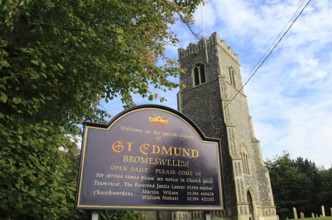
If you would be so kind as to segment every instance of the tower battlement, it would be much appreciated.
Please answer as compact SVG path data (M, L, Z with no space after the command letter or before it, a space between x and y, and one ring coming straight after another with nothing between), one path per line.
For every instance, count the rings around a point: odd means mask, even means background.
M180 84L187 86L183 89L180 89L178 96L178 107L180 111L198 125L201 130L206 136L220 139L220 143L222 163L222 169L224 173L222 181L223 182L225 211L219 214L225 219L232 220L248 220L252 219L261 220L279 220L276 211L268 171L265 167L262 159L260 143L254 135L254 131L249 112L247 98L243 90L240 95L230 102L230 98L237 94L239 89L243 86L242 81L240 64L238 60L238 56L233 51L224 41L219 39L217 33L213 33L209 38L202 38L197 42L189 44L187 48L178 49L179 60L180 66L187 71L180 73Z
M210 37L206 39L206 43L207 47L208 48L217 44L228 53L231 57L237 61L238 61L238 56L237 54L233 52L232 48L227 45L223 40L221 40L216 32L214 32ZM197 54L198 52L206 50L205 49L205 45L204 38L201 38L197 44L191 43L188 45L186 49L180 48L178 50L178 55L179 59L180 59L184 58L193 54Z

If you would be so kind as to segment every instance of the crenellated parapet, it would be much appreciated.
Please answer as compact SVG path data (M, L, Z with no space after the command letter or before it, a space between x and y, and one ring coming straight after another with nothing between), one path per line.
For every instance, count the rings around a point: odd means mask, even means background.
M196 54L200 52L205 50L205 42L204 37L200 39L197 44L191 43L188 45L186 49L180 48L178 50L178 55L179 59L180 59L184 58L193 54ZM217 44L228 53L231 57L237 61L238 61L238 55L233 52L232 48L227 45L226 44L223 40L220 40L218 35L215 31L210 37L206 39L206 42L207 48L217 45Z
M252 219L265 220L279 220L276 211L268 171L264 164L261 153L260 141L256 139L254 132L253 125L250 119L247 98L245 94L241 89L243 86L242 82L240 62L238 57L233 51L224 41L219 39L217 33L213 33L210 37L201 39L197 42L190 44L185 48L178 50L180 66L187 71L180 74L180 84L187 86L179 90L178 97L178 102L179 110L196 124L207 137L212 137L220 139L220 146L222 171L227 175L223 175L223 191L224 203L226 208L224 212L219 214L223 219L240 220L248 220ZM231 98L240 91L235 100Z

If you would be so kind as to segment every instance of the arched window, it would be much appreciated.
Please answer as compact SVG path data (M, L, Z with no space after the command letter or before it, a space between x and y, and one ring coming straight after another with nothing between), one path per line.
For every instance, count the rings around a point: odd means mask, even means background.
M232 87L236 87L235 75L235 71L234 71L233 67L229 67L229 74L230 80L230 84L234 86Z
M200 63L196 65L193 70L193 80L194 86L196 86L206 82L205 72L205 68L203 64Z
M244 173L249 175L250 173L249 164L248 157L248 153L246 145L242 143L241 146L241 156L243 168L243 171Z

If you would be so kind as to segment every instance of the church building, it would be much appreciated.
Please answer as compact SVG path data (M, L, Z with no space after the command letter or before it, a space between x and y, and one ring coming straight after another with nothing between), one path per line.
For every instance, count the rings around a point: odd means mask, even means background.
M223 187L225 210L221 213L211 213L220 216L226 219L243 220L278 220L275 207L268 170L265 166L262 157L259 140L255 136L252 121L249 113L246 95L242 89L242 81L238 56L232 50L225 42L219 39L217 33L213 33L208 39L202 39L196 44L191 44L185 49L178 49L179 59L181 67L187 69L186 73L180 74L180 83L185 86L178 94L178 110L187 116L196 123L207 137L221 138L222 143Z
M249 113L247 99L242 88L242 81L238 56L233 51L224 41L219 39L218 33L213 33L208 39L203 38L196 44L191 43L186 49L180 48L178 52L180 65L187 70L180 75L180 83L185 86L178 92L178 110L192 120L202 131L208 137L221 139L222 178L224 203L224 211L209 211L211 219L215 218L229 220L279 220L275 206L270 182L269 173L263 162L259 140L255 136L252 121ZM206 212L201 211L187 212L183 211L166 211L148 212L147 220L206 220Z

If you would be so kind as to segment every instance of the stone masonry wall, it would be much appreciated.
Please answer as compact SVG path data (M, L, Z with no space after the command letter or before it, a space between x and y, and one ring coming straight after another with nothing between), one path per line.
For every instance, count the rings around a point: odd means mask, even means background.
M246 97L243 91L239 91L242 85L242 81L238 56L214 33L206 41L208 55L207 59L204 39L200 40L197 44L191 44L185 49L179 49L179 60L182 67L187 69L186 73L180 75L180 83L184 83L186 87L179 92L178 97L179 110L195 122L201 129L205 135L210 137L221 138L222 142L222 148L224 195L226 206L226 214L229 218L236 219L246 219L250 216L247 198L247 193L250 192L254 205L254 218L261 218L261 216L276 216L275 209L273 199L268 172L262 160L259 142L254 136L253 130ZM205 65L206 83L194 87L192 72L193 68L197 63L201 63ZM241 146L245 146L248 154L249 174L244 172L244 165L241 156ZM234 70L235 86L232 82L230 75L230 67ZM236 94L236 98L230 101Z

